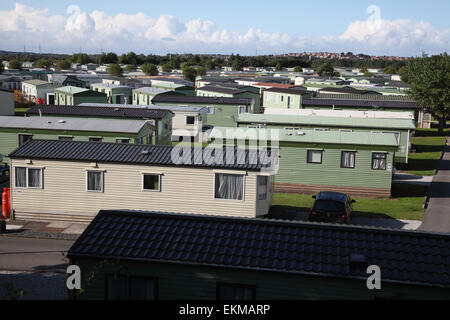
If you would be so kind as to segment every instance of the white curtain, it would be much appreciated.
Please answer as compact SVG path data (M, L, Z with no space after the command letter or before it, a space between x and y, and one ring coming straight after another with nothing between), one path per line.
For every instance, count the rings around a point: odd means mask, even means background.
M37 188L41 187L41 169L28 169L28 187L33 188Z
M26 170L28 169L24 168L16 167L15 170L15 186L18 187L26 187Z
M385 170L386 168L386 154L380 153L374 153L373 157L373 161L372 168L378 170Z
M342 167L347 168L354 168L355 166L355 152L342 152Z
M216 174L216 191L215 189L216 198L221 199L243 200L243 181L244 177L241 175L219 174Z
M88 172L88 190L91 191L102 191L102 172Z
M308 151L308 163L321 163L322 161L322 151Z
M267 200L268 186L269 178L266 176L259 176L258 179L258 200Z

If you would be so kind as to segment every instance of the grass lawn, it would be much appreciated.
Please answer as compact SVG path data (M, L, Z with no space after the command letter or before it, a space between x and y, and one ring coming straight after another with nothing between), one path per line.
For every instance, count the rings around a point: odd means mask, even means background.
M403 171L406 171L412 174L423 176L433 176L437 167L437 163L441 156L446 140L445 136L437 136L437 129L417 129L415 137L412 138L412 146L416 149L416 153L409 153L409 163L406 165L400 165L398 168ZM449 129L447 129L447 136L450 132Z
M408 220L422 220L424 212L423 206L425 197L428 191L428 187L417 186L411 185L399 184L392 187L393 198L369 199L357 198L353 208L353 216L361 217L378 218L405 219ZM281 194L278 193L274 195L272 206L272 212L279 214L287 213L290 211L309 211L313 204L314 200L311 195Z
M28 111L30 108L28 107L26 108L15 108L15 115L18 116L23 116L27 110Z

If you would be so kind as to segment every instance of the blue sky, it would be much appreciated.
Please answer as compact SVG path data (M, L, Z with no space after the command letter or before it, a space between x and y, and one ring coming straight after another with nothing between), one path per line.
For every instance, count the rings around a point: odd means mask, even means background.
M62 39L55 39L50 47L54 50L71 50L81 44L91 51L99 50L97 43L103 41L107 50L121 50L112 40L101 38L99 25L110 17L115 17L119 14L134 15L141 12L149 19L155 19L155 24L162 15L163 30L155 29L160 38L152 37L152 22L142 25L142 37L135 36L139 29L124 25L120 25L121 30L116 30L114 36L125 41L133 33L133 41L129 40L129 46L137 46L137 51L154 50L158 53L176 50L188 52L194 52L200 48L209 52L231 51L251 54L257 47L261 53L327 50L334 51L351 51L366 50L372 54L417 55L419 49L431 52L441 52L449 49L450 11L450 0L417 1L413 0L369 1L311 1L289 0L279 1L249 0L207 1L203 0L189 1L120 1L90 0L54 1L2 0L2 9L5 17L10 17L13 10L17 20L33 25L28 19L25 12L30 10L21 10L16 8L16 2L37 11L48 8L48 12L40 16L55 17L55 25L62 22L56 18L69 17L66 11L69 5L79 6L81 14L85 14L70 31L85 32L85 39L78 39L64 46ZM354 23L367 20L370 15L365 11L371 4L380 8L380 17L384 22L379 31L367 30L368 26ZM47 33L51 26L44 28L29 26L24 31L34 33L30 39L32 47L38 40L45 47ZM0 40L14 40L13 32L20 29L21 22L17 22L15 26L3 25L0 21ZM214 23L198 27L203 29L201 37L190 32L189 35L184 34L186 25L193 20ZM153 43L152 47L143 45L141 41L149 40ZM105 15L92 17L93 11L101 11ZM189 48L186 39L193 40L197 44ZM18 41L10 42L6 46L18 46ZM260 31L257 35L248 34L249 30ZM275 40L284 35L284 40L277 44ZM114 24L118 29L121 22L115 21ZM383 49L383 43L391 44ZM383 41L381 33L388 38ZM359 27L362 35L357 35ZM131 19L127 24L134 24ZM368 40L372 45L365 44Z

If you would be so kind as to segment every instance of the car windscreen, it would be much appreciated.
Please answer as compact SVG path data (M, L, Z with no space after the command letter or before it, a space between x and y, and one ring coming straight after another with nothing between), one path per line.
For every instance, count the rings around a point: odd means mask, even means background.
M314 210L320 212L327 212L339 214L340 213L345 213L345 207L344 203L336 201L330 200L317 200L314 206Z

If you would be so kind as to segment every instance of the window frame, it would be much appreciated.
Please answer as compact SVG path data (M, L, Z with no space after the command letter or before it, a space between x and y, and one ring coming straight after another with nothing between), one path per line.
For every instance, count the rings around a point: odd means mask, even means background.
M15 167L14 168L14 188L17 189L44 189L44 167L29 167L17 166ZM36 187L30 187L29 184L29 172L30 168L32 170L39 170L40 172L40 186ZM17 169L20 168L26 169L25 172L25 186L17 186L17 178L16 169Z
M68 136L60 135L62 136L58 136L58 140L61 141L73 141L74 137L75 136Z
M241 202L245 202L246 182L246 173L232 173L218 172L214 172L213 187L213 200L218 201L226 201ZM229 199L217 198L216 195L216 178L218 174L227 175L242 176L243 178L242 186L243 190L242 195L242 199Z
M355 169L356 167L356 151L347 150L343 150L341 151L340 168L345 169ZM347 153L353 153L354 155L354 162L353 167L344 167L343 164L343 156L344 152Z
M269 198L270 189L270 185L271 181L270 176L262 175L258 175L257 178L257 201L267 201ZM265 198L261 200L260 185L261 187L260 182L259 184L261 178L263 178L267 179L266 184L266 189Z
M323 164L323 154L324 150L320 150L308 149L307 152L307 164ZM310 157L309 156L310 152L320 152L321 156L320 157L320 162L315 162L309 161Z
M129 144L131 143L131 139L129 138L116 138L116 143L120 143ZM123 142L125 140L128 142Z
M19 147L26 143L28 141L33 139L33 134L25 134L19 133L18 136ZM21 143L21 137L24 137L22 136L26 136L31 138L26 141Z
M105 171L103 170L86 170L86 192L99 193L104 193L105 186L105 182L104 175ZM89 173L100 173L101 175L101 191L95 190L89 190L89 186L88 181Z
M384 152L372 152L372 158L371 165L371 169L377 171L386 171L387 169L387 163L388 153ZM384 164L384 168L380 169L374 168L374 160L377 159L383 159L383 158L375 158L375 155L381 155L379 154L384 155L384 159L385 160Z
M162 174L156 173L147 173L143 172L145 173L141 173L141 182L142 182L141 186L141 190L144 192L161 192L162 188L161 187L161 183L162 179L161 178ZM145 189L144 186L144 177L147 175L158 176L158 188L157 190L149 189Z
M189 126L194 126L196 121L196 117L194 116L186 116L186 125ZM187 121L191 118L193 119L193 123L189 123L189 121Z
M250 300L240 300L243 301L252 301L256 300L256 285L244 284L234 283L220 282L216 282L216 300L222 300L220 301L226 300L230 300L221 298L220 292L222 287L239 288L249 289L251 290L251 294L252 296Z
M89 142L99 142L99 143L103 142L103 137L100 137L90 136L88 139ZM96 141L92 139L97 139L101 141Z
M126 281L126 290L127 292L125 301L130 300L131 300L130 295L131 297L131 279L145 280L149 280L153 281L154 299L154 300L158 300L159 298L159 279L156 277L152 277L136 275L123 274L106 273L105 276L104 280L105 282L105 286L104 299L109 301L108 294L108 277L125 277Z

